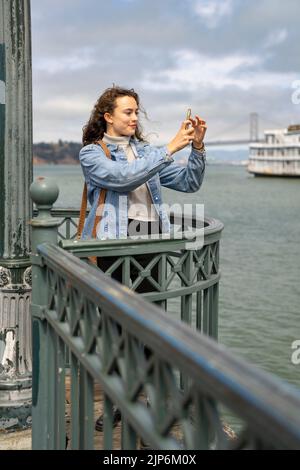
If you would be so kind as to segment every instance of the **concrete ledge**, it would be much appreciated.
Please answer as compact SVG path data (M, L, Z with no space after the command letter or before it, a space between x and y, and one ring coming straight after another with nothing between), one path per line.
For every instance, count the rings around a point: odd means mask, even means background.
M0 431L0 450L31 450L31 429L27 429L23 431L9 432Z

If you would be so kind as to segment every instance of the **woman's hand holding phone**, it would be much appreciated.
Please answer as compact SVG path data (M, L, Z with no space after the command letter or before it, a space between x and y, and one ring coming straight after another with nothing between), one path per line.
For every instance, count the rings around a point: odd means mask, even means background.
M186 147L190 143L192 142L195 148L202 148L203 144L203 140L207 129L206 122L197 115L196 114L195 119L191 118L191 111L189 108L186 115L187 119L181 124L181 126L179 130L175 136L167 146L168 149L171 155L172 154Z
M203 147L203 142L207 128L206 121L202 120L197 114L194 119L190 118L194 131L194 135L193 144L194 147L199 149Z

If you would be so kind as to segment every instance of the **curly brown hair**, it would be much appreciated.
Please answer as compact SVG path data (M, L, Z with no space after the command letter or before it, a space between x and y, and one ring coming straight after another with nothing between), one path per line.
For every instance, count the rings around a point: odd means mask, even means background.
M114 86L105 90L95 104L88 122L83 128L83 139L82 137L83 146L93 143L97 140L102 139L107 125L104 116L106 112L112 114L116 106L116 98L124 96L130 96L134 98L141 112L147 117L145 110L141 108L139 96L133 89L128 89L117 86ZM134 137L141 141L145 141L140 124L138 121Z

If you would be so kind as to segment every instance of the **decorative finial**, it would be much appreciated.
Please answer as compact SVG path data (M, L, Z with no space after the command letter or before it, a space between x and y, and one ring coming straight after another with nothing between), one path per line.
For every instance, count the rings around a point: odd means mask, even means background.
M40 176L31 184L30 189L30 194L33 201L36 205L38 209L50 209L56 201L58 197L59 193L59 189L57 185L53 180L53 179Z

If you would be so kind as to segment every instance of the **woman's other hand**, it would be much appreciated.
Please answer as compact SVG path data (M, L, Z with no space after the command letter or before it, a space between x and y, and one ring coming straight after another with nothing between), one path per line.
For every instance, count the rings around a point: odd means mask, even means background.
M195 119L190 118L191 123L194 130L194 135L193 144L195 148L201 147L203 142L204 137L207 129L206 123L207 122L203 120L197 115L196 114Z
M179 130L176 135L167 146L168 150L169 150L170 154L172 154L184 148L195 139L195 130L193 126L189 127L192 121L191 119L183 121L183 122Z

